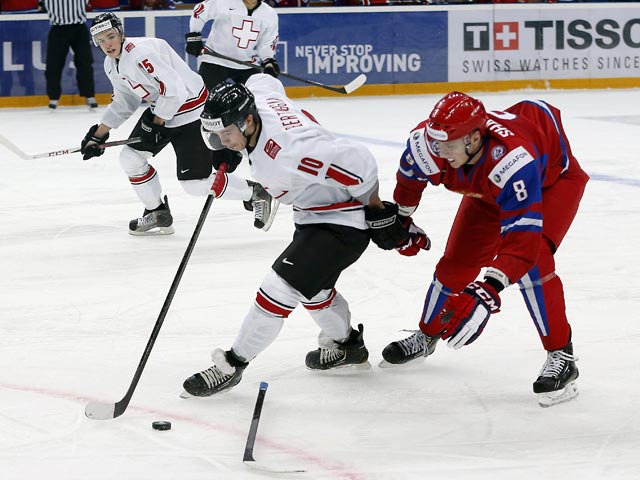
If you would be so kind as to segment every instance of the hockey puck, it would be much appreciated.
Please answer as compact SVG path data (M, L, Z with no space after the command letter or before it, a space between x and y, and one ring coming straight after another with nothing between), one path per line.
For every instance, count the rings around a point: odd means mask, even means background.
M152 422L152 428L155 430L159 430L163 431L172 429L171 428L171 422L167 421L156 421Z

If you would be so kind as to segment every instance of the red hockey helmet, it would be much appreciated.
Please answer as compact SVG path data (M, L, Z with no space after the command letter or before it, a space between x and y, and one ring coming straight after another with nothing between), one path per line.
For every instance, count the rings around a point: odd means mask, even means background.
M441 99L437 103L429 116L427 124L427 132L429 136L435 140L446 142L461 138L477 129L484 135L487 116L486 111L482 102L463 93L454 91L446 95Z

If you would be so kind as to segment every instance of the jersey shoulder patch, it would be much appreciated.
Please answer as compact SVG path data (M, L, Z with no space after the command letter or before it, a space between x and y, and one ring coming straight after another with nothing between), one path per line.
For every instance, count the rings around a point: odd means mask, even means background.
M428 176L439 174L440 169L429 152L425 135L425 131L424 128L418 128L411 132L408 142L411 154L417 166L422 172Z
M264 151L271 159L275 160L277 155L280 151L282 148L276 141L271 138L269 138L265 144Z
M535 160L534 158L524 147L520 146L505 154L490 172L489 179L498 187L502 189L508 182L514 174L527 165Z

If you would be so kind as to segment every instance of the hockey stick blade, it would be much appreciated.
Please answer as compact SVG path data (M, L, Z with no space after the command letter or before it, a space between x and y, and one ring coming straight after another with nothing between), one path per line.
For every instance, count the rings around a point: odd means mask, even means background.
M342 94L349 94L364 85L367 79L366 75L361 74L345 86L335 87L284 72L280 72L279 76L297 81ZM219 53L205 47L203 51L204 54L209 55L252 68L260 72L264 72L264 68L262 66L230 57Z
M277 474L287 474L304 473L307 471L303 469L289 469L291 470L283 469L279 469L266 466L256 462L255 460L244 460L243 463L247 466L253 469L265 472Z
M349 94L356 90L365 84L367 80L367 78L365 74L360 74L360 75L350 82L343 87L341 88L343 89L345 94Z
M120 402L116 403L110 403L92 402L86 405L85 414L88 418L96 420L106 420L115 418L119 416L124 412L124 408L118 408Z
M11 151L21 158L21 159L26 160L30 159L30 157L24 152L20 149L12 142L2 135L0 135L0 144L4 146L9 150Z
M290 473L302 473L306 470L296 469L280 469L272 468L256 462L253 456L253 451L255 443L258 426L265 397L268 386L268 383L263 381L260 384L259 390L249 431L243 457L243 463L252 468L266 472L283 474Z

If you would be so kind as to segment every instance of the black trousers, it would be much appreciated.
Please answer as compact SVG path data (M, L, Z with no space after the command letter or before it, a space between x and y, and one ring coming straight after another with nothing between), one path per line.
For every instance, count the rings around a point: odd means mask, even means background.
M203 179L209 177L213 170L213 151L208 149L203 140L200 131L201 123L199 119L188 124L172 128L162 128L162 134L164 138L159 144L157 148L151 152L154 156L170 143L176 155L176 173L178 180L186 180ZM154 116L149 107L141 116L131 132L129 138L140 137L142 132L141 124L144 117L151 120ZM146 149L139 142L128 145L135 150L142 151L150 151Z
M272 265L272 269L294 288L309 300L322 290L333 288L342 272L356 261L366 249L369 243L369 231L341 225L320 223L314 224L297 225L291 242Z
M199 72L208 90L211 91L219 83L228 80L232 80L237 83L245 83L251 75L258 73L260 72L254 68L244 69L236 69L225 67L220 65L202 62L199 69Z
M61 79L70 47L74 53L74 62L76 69L76 78L80 97L95 97L95 88L93 72L93 66L92 45L86 25L83 23L71 25L55 25L51 26L48 36L45 77L47 86L47 94L50 99L55 100L59 99L61 95Z

